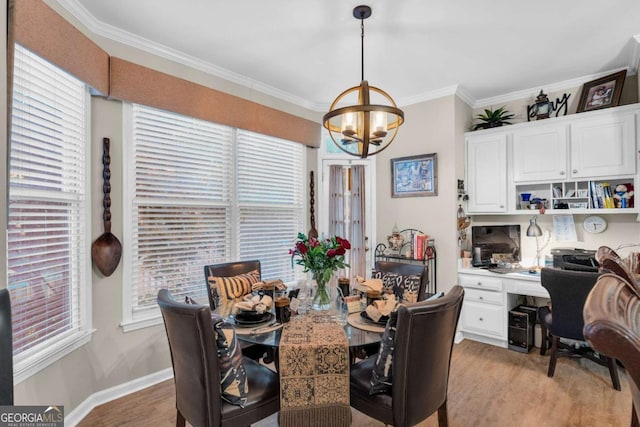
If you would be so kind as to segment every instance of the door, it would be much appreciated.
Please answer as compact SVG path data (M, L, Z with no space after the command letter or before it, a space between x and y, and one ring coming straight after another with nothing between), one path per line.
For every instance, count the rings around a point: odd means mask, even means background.
M323 159L319 200L320 212L319 231L320 235L329 235L330 230L342 230L345 236L352 244L352 250L347 254L348 263L354 266L347 273L352 280L355 275L366 277L371 270L373 264L371 245L375 245L375 237L373 231L375 227L375 217L373 211L375 204L375 182L372 178L372 169L376 165L368 160ZM342 173L342 185L337 198L336 189L332 189L331 166ZM336 210L333 204L328 201L333 194L335 203L341 204ZM358 239L359 233L363 229L363 239ZM357 196L354 192L359 189L362 197ZM330 221L337 221L339 225L330 225ZM363 240L362 247L358 248L358 242ZM354 201L361 199L361 203ZM364 225L361 229L359 224ZM356 166L359 170L355 171ZM358 180L359 184L354 181Z

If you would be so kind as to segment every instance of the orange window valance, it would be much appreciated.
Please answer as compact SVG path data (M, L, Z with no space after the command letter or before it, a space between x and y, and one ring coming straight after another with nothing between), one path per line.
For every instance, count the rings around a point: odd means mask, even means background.
M116 99L133 102L263 134L298 142L311 147L318 147L320 142L320 124L307 119L176 77L121 59L111 56L41 0L9 0L8 27L10 35L9 40L13 40L72 74L88 84L98 93ZM9 59L8 64L14 63Z

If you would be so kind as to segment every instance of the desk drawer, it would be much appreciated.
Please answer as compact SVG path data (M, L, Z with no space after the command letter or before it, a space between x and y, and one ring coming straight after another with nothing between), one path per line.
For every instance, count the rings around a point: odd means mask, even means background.
M489 289L487 290L501 291L503 288L502 279L477 275L470 275L460 274L459 279L460 285L466 288Z
M473 302L465 300L462 309L461 323L462 329L467 331L501 338L505 338L504 329L505 319L504 308L500 306Z
M504 299L504 295L502 292L498 292L489 290L470 288L465 288L465 301L472 301L491 304L503 305Z

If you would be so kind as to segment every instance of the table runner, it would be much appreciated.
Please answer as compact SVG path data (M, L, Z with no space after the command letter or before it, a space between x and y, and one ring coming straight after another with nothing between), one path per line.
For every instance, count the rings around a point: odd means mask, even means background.
M281 401L280 420L280 427L319 426L350 426L349 385L349 347L347 338L342 326L333 321L329 315L320 313L310 313L303 316L293 316L283 329L279 350L279 368L281 388L280 397Z

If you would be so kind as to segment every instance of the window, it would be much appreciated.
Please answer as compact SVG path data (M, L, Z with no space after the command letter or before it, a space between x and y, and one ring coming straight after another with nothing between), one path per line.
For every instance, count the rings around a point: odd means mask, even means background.
M125 212L131 212L130 221L126 221L125 235L131 236L124 255L124 330L130 330L161 322L156 302L158 289L167 288L179 299L188 295L203 303L207 302L203 265L243 259L260 259L263 278L296 279L288 252L304 222L304 149L302 145L139 105L125 104L124 117L128 152L125 157L128 164L125 171Z
M87 230L88 218L88 174L86 168L89 156L87 131L88 101L88 90L82 82L20 46L16 46L15 55L11 139L9 165L8 256L8 287L12 303L13 341L16 381L20 381L88 340L90 323L90 236Z

